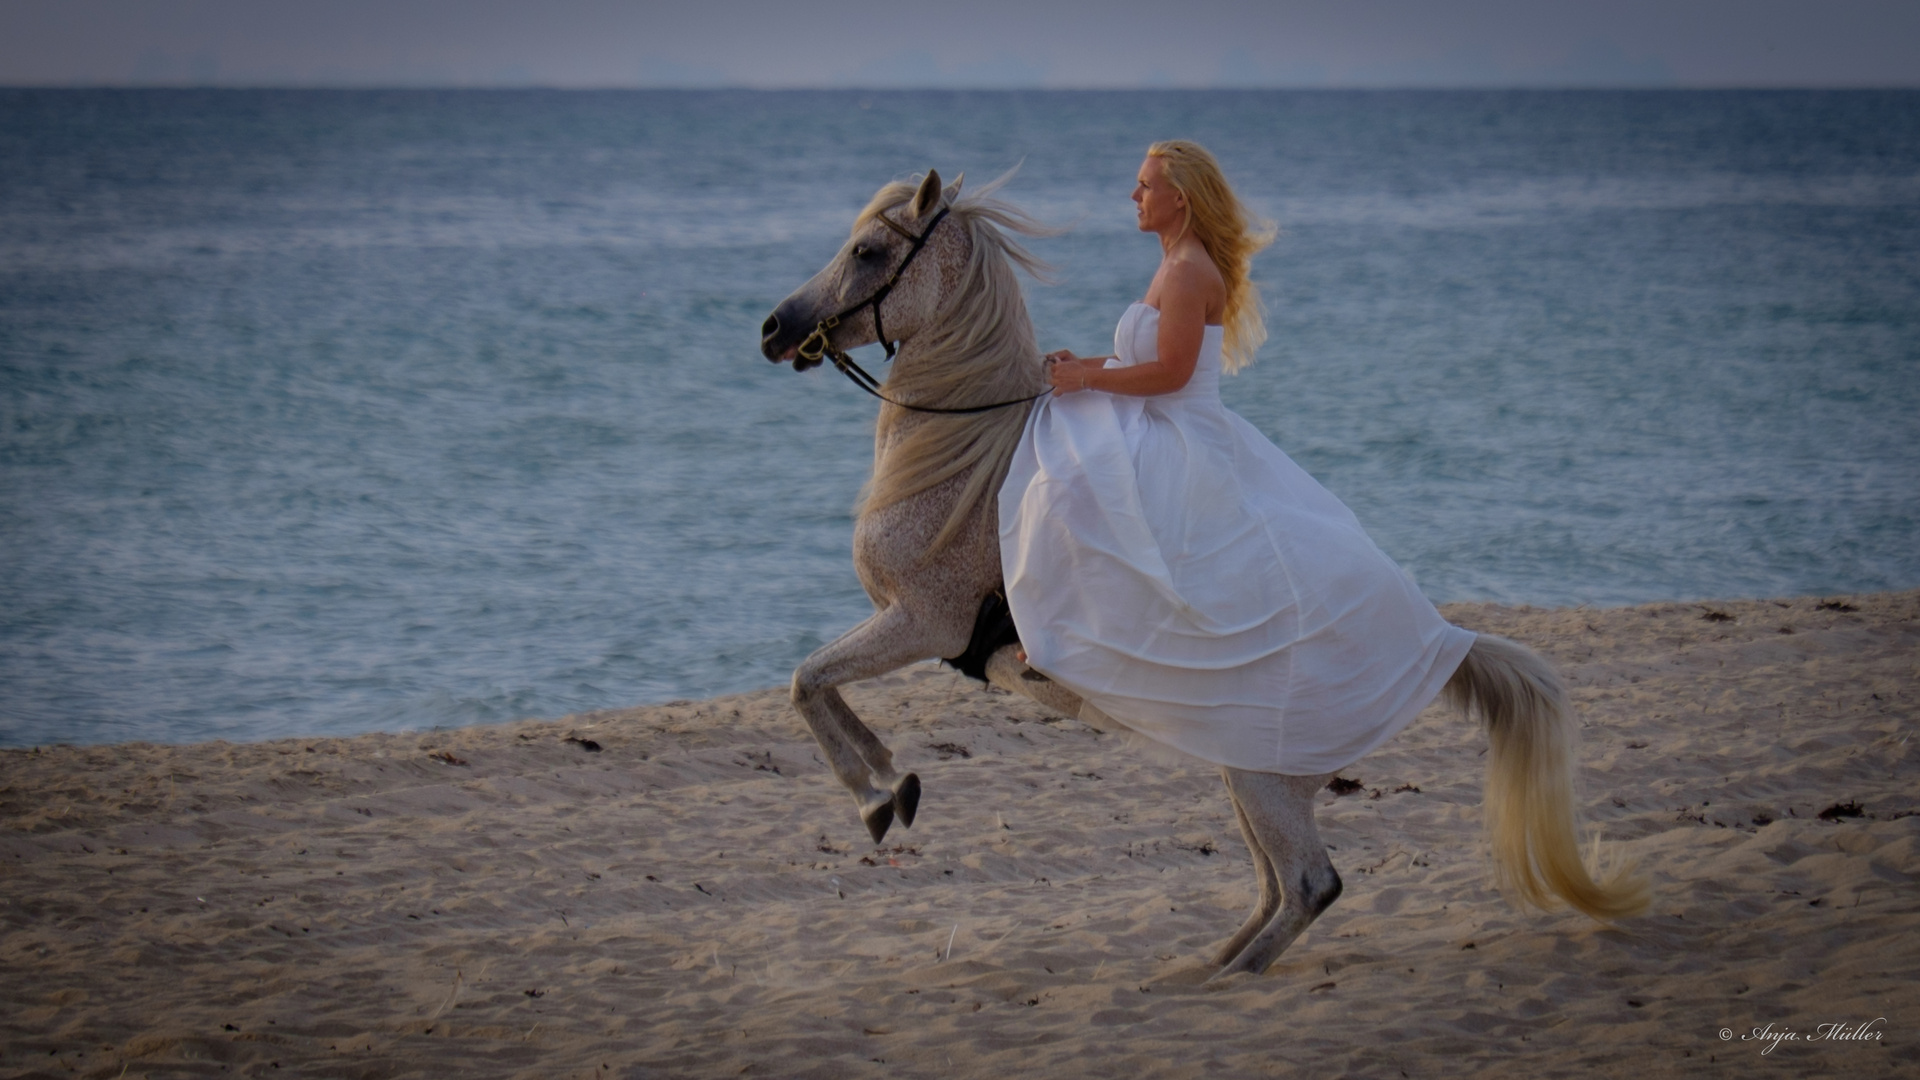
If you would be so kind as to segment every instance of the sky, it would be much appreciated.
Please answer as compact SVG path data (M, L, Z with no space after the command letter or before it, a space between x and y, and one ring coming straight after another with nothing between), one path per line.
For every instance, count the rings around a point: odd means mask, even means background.
M702 0L690 3L576 0L0 0L0 86L666 87L980 87L984 88L1317 87L1920 87L1920 0L1081 0Z

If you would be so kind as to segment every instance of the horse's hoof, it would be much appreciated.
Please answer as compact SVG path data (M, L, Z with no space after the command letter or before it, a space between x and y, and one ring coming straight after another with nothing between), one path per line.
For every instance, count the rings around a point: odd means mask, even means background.
M1203 981L1203 986L1211 988L1221 988L1226 983L1237 977L1253 975L1245 969L1223 969L1212 974Z
M1223 981L1235 975L1249 975L1258 976L1263 974L1268 964L1260 962L1257 958L1249 957L1246 951L1242 951L1224 961L1218 961L1213 965L1219 969L1212 973L1205 982L1212 983Z
M861 810L861 816L875 844L879 844L883 839L894 819L894 800L891 798Z
M895 811L903 828L911 828L914 821L921 790L921 785L916 774L908 773L893 788Z

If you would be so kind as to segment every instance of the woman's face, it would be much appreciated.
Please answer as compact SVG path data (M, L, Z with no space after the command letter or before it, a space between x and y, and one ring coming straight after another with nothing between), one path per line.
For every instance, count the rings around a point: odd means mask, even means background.
M1138 228L1142 231L1160 233L1177 230L1185 223L1185 199L1170 183L1165 174L1165 164L1162 158L1148 156L1141 166L1132 198L1137 207Z

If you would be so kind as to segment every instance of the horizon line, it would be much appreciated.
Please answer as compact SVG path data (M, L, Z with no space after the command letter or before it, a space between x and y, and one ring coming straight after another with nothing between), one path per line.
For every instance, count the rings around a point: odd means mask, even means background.
M740 84L636 84L568 85L541 83L486 83L170 82L0 82L0 90L103 91L191 90L195 91L538 92L573 93L652 92L849 93L923 93L928 92L1007 93L1422 92L1752 92L1779 91L1920 91L1920 82L1796 83L1461 83L1457 84L1399 83L1228 85L1138 85L1130 86L894 84L774 85Z

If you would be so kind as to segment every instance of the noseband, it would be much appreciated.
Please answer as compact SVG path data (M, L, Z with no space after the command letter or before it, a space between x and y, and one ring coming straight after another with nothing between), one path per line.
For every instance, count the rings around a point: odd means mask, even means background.
M818 364L822 358L830 360L838 370L863 391L886 403L917 412L944 414L974 414L1032 401L1050 392L1050 388L1029 396L1009 401L962 408L943 408L914 405L893 400L880 391L881 382L860 367L847 353L831 346L828 335L845 319L871 306L876 333L889 361L896 355L896 345L885 335L882 323L881 306L938 225L946 218L951 208L943 207L917 237L879 211L874 217L909 241L911 245L905 257L877 290L867 298L819 322L814 329L796 348L796 355L803 360Z

